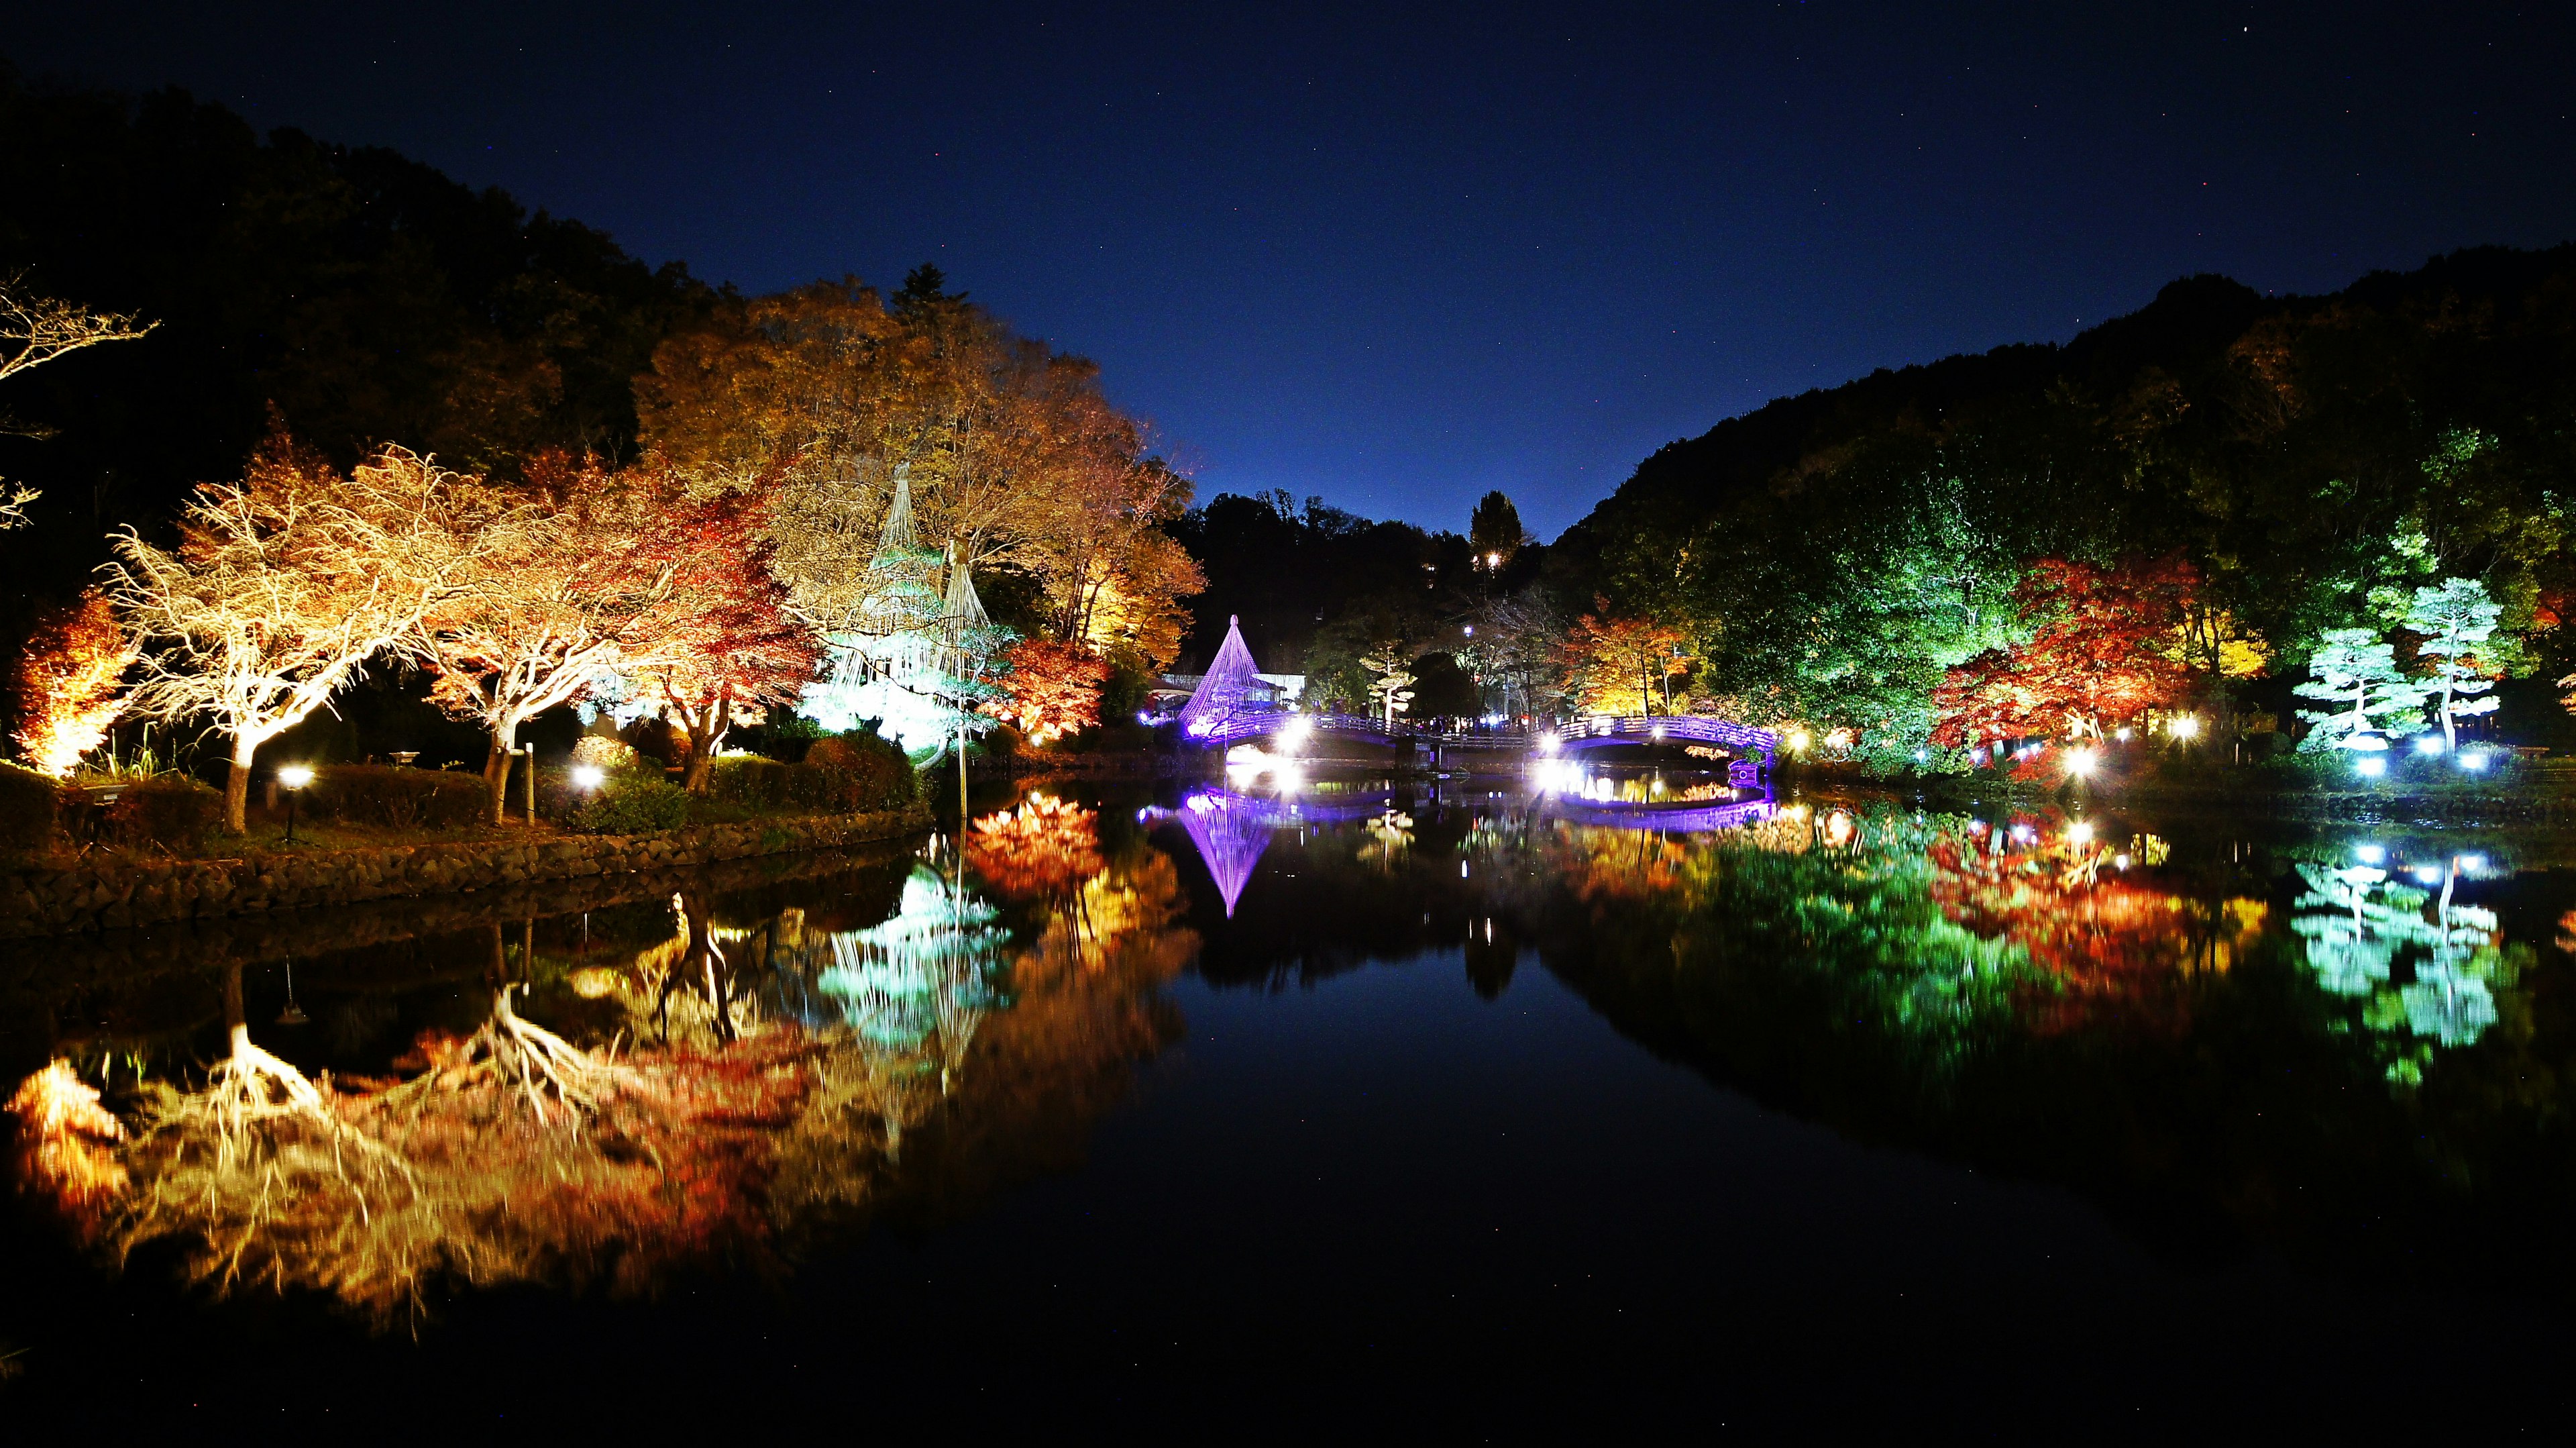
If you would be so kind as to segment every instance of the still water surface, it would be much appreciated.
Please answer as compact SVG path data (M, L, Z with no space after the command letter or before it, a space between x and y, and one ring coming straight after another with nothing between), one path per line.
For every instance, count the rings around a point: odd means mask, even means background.
M2512 832L1922 811L1908 801L1812 800L1750 825L1550 803L1489 780L1146 790L1039 784L987 802L964 841L13 947L0 983L0 1063L55 1124L20 1134L18 1214L0 1248L0 1410L93 1420L210 1409L358 1423L719 1416L965 1430L986 1422L1100 1423L1139 1437L1325 1430L1508 1437L1676 1417L1705 1428L1872 1417L2031 1429L2558 1421L2571 1332L2574 841ZM255 1044L330 1082L326 1116L228 1122L206 1083L237 1019Z

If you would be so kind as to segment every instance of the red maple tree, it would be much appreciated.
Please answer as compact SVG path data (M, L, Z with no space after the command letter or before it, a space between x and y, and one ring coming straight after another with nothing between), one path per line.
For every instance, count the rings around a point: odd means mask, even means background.
M707 790L715 751L738 718L796 698L817 672L821 648L811 628L791 610L788 589L770 568L775 544L763 535L769 490L757 487L700 497L671 496L651 545L673 580L665 601L632 647L638 672L660 696L667 718L686 738L689 750L684 783L693 793Z
M1098 723L1101 689L1109 671L1107 663L1079 645L1046 638L1029 638L1014 644L1007 652L1009 670L1000 681L1005 693L980 705L980 711L1006 721L1040 745Z
M2189 669L2162 653L2200 583L2196 569L2178 554L2158 559L2128 559L2108 567L2059 559L2041 559L2015 590L2016 605L2024 624L2036 626L2030 641L2004 650L1990 650L1951 670L1934 695L1934 742L1946 747L2010 737L2102 735L2104 726L2174 700L2190 686Z

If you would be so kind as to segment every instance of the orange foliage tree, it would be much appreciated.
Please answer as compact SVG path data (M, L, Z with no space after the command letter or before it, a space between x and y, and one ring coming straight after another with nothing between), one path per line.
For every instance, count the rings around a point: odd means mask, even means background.
M2033 631L2028 642L1981 654L1952 669L1934 694L1934 743L1953 748L1983 740L2030 736L2100 736L2107 725L2179 699L2190 685L2189 669L2166 654L2200 580L2190 562L2177 555L2155 560L2130 559L2109 567L2057 559L2041 559L2014 592L2022 624Z
M14 737L25 757L41 772L67 778L82 757L99 746L122 707L118 685L135 656L104 593L92 588L71 605L50 612L39 621L21 657L16 679L21 718Z
M1687 671L1689 658L1682 650L1686 637L1680 629L1645 618L1612 616L1606 598L1596 598L1596 612L1580 616L1556 652L1576 707L1587 714L1655 714L1659 696L1669 712L1669 696L1661 691L1670 679Z
M1011 724L1039 745L1098 723L1101 689L1109 671L1106 662L1076 645L1052 639L1032 638L1015 643L1006 653L1010 669L1001 681L1004 693L979 705L981 711Z

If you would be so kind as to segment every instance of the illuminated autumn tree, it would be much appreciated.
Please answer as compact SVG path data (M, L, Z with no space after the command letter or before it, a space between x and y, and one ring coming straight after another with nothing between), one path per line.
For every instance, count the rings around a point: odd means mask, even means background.
M530 481L536 507L497 548L483 553L471 584L428 615L423 628L439 674L431 697L452 713L481 722L491 737L485 770L494 822L501 821L512 752L524 723L614 678L621 668L647 668L692 646L674 626L691 606L682 595L700 573L660 536L673 510L685 507L669 480L638 473L610 474L588 457L577 463L558 455L537 459Z
M465 480L402 448L387 448L346 476L280 434L262 446L240 483L201 485L182 514L178 547L162 550L130 529L116 538L110 595L142 653L132 710L158 718L206 720L231 743L224 826L235 834L245 831L248 782L259 746L311 715L380 651L416 651L418 624L473 577L477 553L499 545L498 531L453 529L444 522L468 490Z
M126 640L107 595L92 588L76 602L41 617L21 656L16 681L22 719L14 736L25 757L42 773L68 778L82 757L100 745L122 708L118 685L136 654Z
M38 294L26 287L22 274L0 275L0 381L101 342L141 339L159 324L139 322L135 316L94 312L72 303ZM0 532L25 522L25 508L39 497L34 491L18 486L0 497Z
M2199 582L2196 570L2179 556L2156 560L2131 560L2109 567L2057 559L2041 559L2014 591L2015 606L2031 638L2010 648L1986 651L1951 670L1935 692L1933 742L1952 749L1981 740L2044 735L2101 736L2107 725L2180 699L2189 684L2187 668L2166 653Z
M773 566L788 583L797 612L828 636L864 631L883 581L875 565L901 473L920 535L956 547L970 569L1009 568L1039 582L1056 637L1147 671L1165 666L1176 653L1184 620L1175 600L1204 586L1196 566L1162 531L1189 506L1188 484L1149 451L1145 428L1106 401L1095 365L1018 336L922 267L892 299L849 278L737 303L708 327L666 340L637 390L644 440L654 458L703 489L775 481Z
M1032 638L1013 644L1005 653L1008 669L1000 681L1003 694L982 704L981 712L1004 720L1040 746L1098 723L1101 688L1109 672L1107 663L1077 646L1054 639Z
M1596 612L1581 615L1558 646L1557 660L1576 708L1582 713L1608 715L1653 715L1660 691L1670 713L1668 681L1686 672L1690 661L1683 648L1687 637L1677 628L1647 618L1613 616L1606 598L1596 598Z
M690 749L683 783L694 793L707 791L716 750L735 723L755 722L769 705L793 702L816 673L821 651L813 630L791 610L788 589L769 568L775 545L761 536L767 497L755 489L675 502L658 521L645 556L671 576L666 599L638 625L626 667L660 703L666 718L684 734Z

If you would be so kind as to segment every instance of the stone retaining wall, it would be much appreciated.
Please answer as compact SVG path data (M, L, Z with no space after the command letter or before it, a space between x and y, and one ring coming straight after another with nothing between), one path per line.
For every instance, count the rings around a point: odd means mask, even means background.
M337 850L261 852L234 859L182 860L105 856L61 867L29 866L0 873L0 940L123 928L312 906L500 888L533 882L672 868L755 856L824 849L927 830L932 820L926 805L908 811L708 825L642 836L576 836Z

